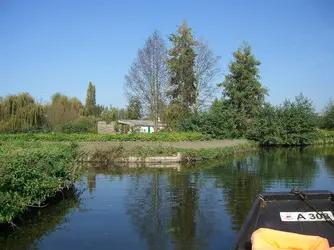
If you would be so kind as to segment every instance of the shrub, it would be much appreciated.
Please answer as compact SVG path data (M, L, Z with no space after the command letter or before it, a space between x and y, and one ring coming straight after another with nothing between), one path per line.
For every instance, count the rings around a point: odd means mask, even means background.
M57 191L61 191L64 187L69 187L77 178L73 167L75 163L76 152L76 148L69 146L56 144L48 145L20 143L1 143L0 149L0 223L9 222L19 215L30 205L41 205L46 199L55 195Z
M260 110L258 115L253 121L248 132L248 138L258 141L263 145L306 145L310 144L317 139L317 132L316 128L317 120L312 102L301 94L295 98L294 102L287 100L281 106L275 107L267 104Z
M65 124L60 126L60 131L64 133L87 133L89 128L88 125L84 124L68 123L70 124Z
M322 118L322 128L329 129L334 129L334 103L331 99L328 104L326 106L324 110L324 114Z
M181 131L193 131L198 132L209 135L214 138L224 139L229 138L239 138L244 136L246 128L246 121L245 116L240 115L234 107L227 103L223 101L219 100L215 100L212 105L209 111L201 113L195 114L185 119L181 124Z
M58 142L63 141L166 141L168 142L183 141L208 140L212 138L210 136L195 132L188 133L186 132L179 132L181 133L173 132L168 133L164 132L154 133L146 134L142 133L134 134L66 134L62 133L46 134L0 134L0 141L20 141L25 142L30 141L54 141Z
M281 118L282 114L281 113L281 109L273 106L267 103L266 103L260 111L257 116L252 122L249 128L247 137L252 140L259 141L263 145L271 145L284 144L283 133L284 135L284 127L283 122Z

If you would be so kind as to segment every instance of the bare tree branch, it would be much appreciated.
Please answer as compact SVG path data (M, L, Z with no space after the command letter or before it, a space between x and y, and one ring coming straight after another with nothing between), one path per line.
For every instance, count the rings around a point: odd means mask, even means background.
M203 38L200 38L196 47L195 71L196 75L196 83L195 81L196 89L196 101L194 109L197 111L204 109L212 102L216 89L215 85L213 83L216 79L216 78L220 76L222 71L218 66L218 63L221 57L219 56L215 56L213 52Z
M168 83L169 76L166 63L165 62L167 55L167 51L165 43L160 34L156 30L146 41L144 47L138 51L137 56L132 65L128 73L125 77L125 94L128 99L135 98L141 101L144 114L152 118L155 122L155 129L157 129L158 119L161 114L161 103L166 104L166 87Z

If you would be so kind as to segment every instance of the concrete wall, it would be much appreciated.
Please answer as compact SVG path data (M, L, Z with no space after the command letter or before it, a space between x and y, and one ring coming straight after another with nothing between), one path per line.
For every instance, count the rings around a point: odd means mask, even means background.
M115 123L113 122L112 122L108 124L104 121L99 121L97 125L98 133L99 134L111 134L116 132L114 128Z

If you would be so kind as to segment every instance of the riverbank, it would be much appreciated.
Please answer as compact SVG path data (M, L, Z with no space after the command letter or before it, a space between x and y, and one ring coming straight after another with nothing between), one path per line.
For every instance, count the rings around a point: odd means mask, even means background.
M237 153L255 150L259 147L257 143L245 140L213 140L211 141L172 142L144 142L140 141L130 142L83 142L79 143L78 154L78 162L102 162L107 164L116 163L155 163L159 162L163 163L184 162L198 161L233 155Z
M0 184L0 224L10 223L29 208L39 208L49 206L47 200L55 196L59 192L64 195L64 190L71 189L73 184L78 178L76 167L77 147L70 145L66 145L58 143L51 144L15 142L8 143L0 142L0 175L1 179Z

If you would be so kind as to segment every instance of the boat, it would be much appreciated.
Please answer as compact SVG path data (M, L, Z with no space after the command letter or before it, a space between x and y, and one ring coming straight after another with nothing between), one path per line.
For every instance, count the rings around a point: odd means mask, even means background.
M310 235L319 236L327 239L330 246L334 246L334 193L327 191L301 191L293 189L289 192L269 192L258 195L236 238L236 241L232 249L239 250L248 250L252 249L252 244L251 237L256 230L264 228L305 235Z

